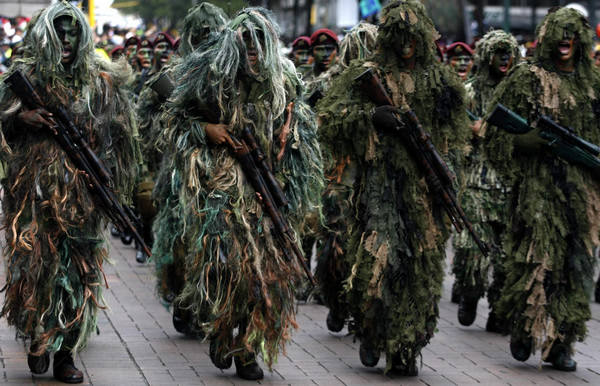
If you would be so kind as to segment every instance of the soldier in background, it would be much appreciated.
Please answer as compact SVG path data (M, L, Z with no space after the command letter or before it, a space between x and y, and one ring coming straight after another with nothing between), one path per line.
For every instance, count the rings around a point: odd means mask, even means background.
M311 73L313 69L313 61L314 59L311 53L310 46L310 38L306 36L300 36L293 41L292 46L292 50L291 54L292 58L297 70L303 77L307 77Z
M455 42L446 48L446 57L448 65L452 68L463 81L466 81L474 64L473 51L470 46L462 42Z

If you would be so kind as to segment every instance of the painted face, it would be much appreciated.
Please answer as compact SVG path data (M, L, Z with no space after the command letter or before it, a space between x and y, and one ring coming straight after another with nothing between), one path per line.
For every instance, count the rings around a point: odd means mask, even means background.
M471 56L467 55L453 56L450 60L450 65L459 76L462 80L466 80L468 76L473 64L473 60Z
M563 39L559 41L555 50L554 55L555 61L560 70L570 72L574 70L574 66L576 46L576 39L575 34L565 29L563 32Z
M595 53L594 58L594 63L596 67L600 67L600 51L599 51ZM14 53L13 54L14 56Z
M135 45L130 45L126 47L125 52L126 57L129 63L132 64L137 56L137 46Z
M322 71L329 69L331 65L335 62L337 55L337 46L333 44L323 44L321 45L317 45L313 47L312 52L313 53L315 66Z
M245 31L243 34L243 39L246 46L246 57L249 71L254 74L258 74L259 70L258 55L258 48L253 40L249 31ZM256 29L256 33L258 37L261 48L264 44L264 35L262 31Z
M154 49L154 58L156 61L157 67L160 68L169 62L172 55L172 50L167 42L162 41L157 43Z
M61 63L64 65L70 65L75 59L79 43L79 27L71 17L64 16L57 18L54 22L54 27L59 38L62 44L62 52Z
M514 59L514 57L508 48L500 48L495 51L490 64L492 73L496 76L500 78L505 76L512 66Z
M194 49L198 47L210 33L211 31L210 27L208 25L204 25L200 30L195 32L191 37L190 42L192 46Z
M395 41L393 45L396 55L400 58L404 60L408 60L413 58L415 54L416 46L416 40L413 38L409 39L399 39Z
M152 63L152 49L148 47L141 47L137 53L137 57L142 68L147 68L151 67Z
M308 63L310 58L310 50L308 49L302 48L294 51L293 56L294 54L294 62L296 66L299 66L304 65Z

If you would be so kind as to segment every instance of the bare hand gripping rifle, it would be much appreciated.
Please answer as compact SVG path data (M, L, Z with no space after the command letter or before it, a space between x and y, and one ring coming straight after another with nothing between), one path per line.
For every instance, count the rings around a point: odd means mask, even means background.
M316 284L302 252L298 246L291 228L288 223L280 208L287 206L288 200L270 168L263 152L249 128L243 128L241 139L229 134L236 147L232 147L233 154L241 166L245 176L256 192L263 209L271 219L273 224L272 232L287 260L290 261L295 258L301 265L312 285Z
M456 230L460 233L465 227L485 257L489 254L489 248L478 236L457 200L452 184L455 177L433 145L430 134L425 131L414 112L407 105L402 110L406 123L398 119L397 131L401 136L404 144L425 177L429 188L440 201L444 209ZM372 69L368 69L355 79L359 82L362 90L376 106L394 106L392 101L379 79Z
M83 171L89 183L88 188L105 213L119 230L130 232L148 256L151 256L151 251L145 243L138 230L139 225L136 217L129 207L121 205L113 189L114 185L112 175L90 147L78 127L74 124L67 111L62 105L52 108L46 105L29 80L22 72L16 71L7 77L4 81L29 109L43 108L53 114L51 131L62 148L79 170Z

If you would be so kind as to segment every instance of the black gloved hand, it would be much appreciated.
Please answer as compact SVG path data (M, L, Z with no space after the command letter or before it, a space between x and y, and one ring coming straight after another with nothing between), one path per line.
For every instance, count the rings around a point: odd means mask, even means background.
M378 130L385 131L392 131L399 127L404 126L397 116L398 111L396 107L388 105L380 106L375 108L372 115L372 119L373 123Z

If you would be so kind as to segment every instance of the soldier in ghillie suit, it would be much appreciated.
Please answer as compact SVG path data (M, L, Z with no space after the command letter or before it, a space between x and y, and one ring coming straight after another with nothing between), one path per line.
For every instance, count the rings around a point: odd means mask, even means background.
M171 141L173 154L172 166L181 180L181 189L177 198L181 216L178 223L186 243L186 282L183 291L176 300L200 320L205 320L205 311L209 310L209 319L202 325L210 338L210 359L221 370L230 367L234 356L238 376L245 379L262 379L263 373L255 356L260 353L270 369L276 358L279 350L290 337L291 329L295 326L294 285L303 274L297 260L288 260L274 237L271 218L264 212L258 197L232 153L236 145L230 135L240 138L244 128L248 128L256 138L284 191L289 203L285 211L292 226L298 226L308 209L319 205L323 178L321 160L314 119L309 109L302 101L301 82L291 61L283 57L278 46L278 30L268 11L261 8L249 8L240 12L219 35L212 37L179 65L175 71L179 83L172 97L168 131L165 136Z
M314 60L313 68L312 72L305 74L304 79L306 83L307 97L308 102L313 108L323 94L321 83L327 81L329 77L327 72L336 62L339 49L339 42L336 34L332 31L328 29L319 29L312 34L310 39L311 43L311 50Z
M181 293L185 280L185 253L182 237L184 228L181 223L183 214L178 198L181 188L181 176L170 167L173 149L166 144L167 140L164 135L169 115L161 115L164 111L166 98L160 95L151 87L164 73L172 80L176 79L173 73L175 65L189 56L212 33L220 32L229 20L223 10L207 2L203 2L189 10L183 23L179 53L181 57L172 65L163 68L161 72L150 79L140 95L137 112L140 119L140 131L144 144L143 149L149 176L138 195L139 207L146 207L153 202L147 195L153 188L153 201L158 210L156 218L152 215L147 222L154 221L153 234L156 239L153 250L153 258L156 268L158 294L166 304L171 304L177 295ZM201 335L201 331L191 319L191 313L182 309L175 303L173 309L173 323L176 331L190 335ZM158 90L164 93L169 90Z
M349 276L349 269L348 262L344 255L345 242L349 236L348 232L351 228L348 223L353 214L354 187L356 178L356 162L353 156L337 160L326 142L321 145L324 161L327 186L323 195L323 213L326 226L319 230L318 262L316 272L317 281L320 286L320 297L329 310L326 322L329 330L335 332L341 331L348 316L349 307L345 302L343 287L343 281ZM342 40L339 60L330 70L328 81L324 86L325 90L329 89L332 82L349 66L351 61L356 59L363 60L368 57L374 52L377 34L377 26L362 22L349 31ZM316 105L320 108L327 108L327 106Z
M300 36L292 42L292 46L291 58L295 65L298 72L303 76L305 76L311 72L313 68L313 59L310 48L310 38L306 36Z
M436 326L443 277L444 247L449 231L444 221L444 213L436 198L430 194L422 172L396 132L397 123L396 110L389 106L375 107L355 79L367 69L372 69L380 78L395 104L404 108L412 108L432 137L433 142L444 158L455 168L459 167L469 134L464 102L464 89L457 76L435 59L435 41L438 34L422 3L417 0L393 1L383 9L377 39L376 54L365 60L352 62L349 68L337 78L319 105L319 136L342 170L348 162L355 165L352 204L348 211L352 216L347 220L350 236L344 246L346 263L352 269L345 283L352 321L348 327L360 340L360 359L365 366L376 366L381 350L386 353L386 371L392 370L405 375L417 375L417 361L422 349L432 337Z
M467 80L474 63L473 52L470 46L462 42L455 42L446 48L446 56L448 65L454 70L463 81Z
M458 312L458 319L460 323L467 326L475 321L478 300L488 291L488 298L491 310L486 327L487 331L500 332L506 328L506 323L494 311L503 283L503 275L501 264L504 259L500 242L506 225L506 210L505 206L507 189L496 172L485 158L481 148L483 139L480 132L481 118L490 108L495 88L505 77L509 70L518 63L520 56L517 41L513 36L501 30L495 30L487 33L477 44L475 54L475 71L465 85L467 94L468 108L472 115L473 136L471 140L472 149L467 158L466 175L466 187L461 198L468 217L473 222L478 234L491 246L491 254L486 257L481 252L466 230L454 238L455 256L453 262L453 272L456 278L456 289L461 297ZM488 273L493 264L494 279L492 285L488 289Z
M521 361L527 360L531 353L541 348L543 360L560 370L573 372L577 363L571 358L574 342L583 340L587 332L585 322L591 318L589 299L594 283L593 274L594 260L592 253L593 247L599 244L600 214L600 187L597 179L589 170L567 162L548 151L549 146L533 147L536 136L513 135L491 126L485 137L489 140L486 150L492 165L506 180L511 189L508 211L510 215L503 245L506 256L504 267L506 279L496 312L511 318L511 352L514 358ZM560 8L549 13L537 28L538 45L532 62L521 63L497 89L496 99L534 125L542 114L549 116L558 123L572 128L575 134L593 143L600 143L600 129L597 117L600 110L600 74L593 64L590 54L592 46L592 32L587 21L578 11L568 8Z
M72 354L84 348L91 333L95 332L98 308L104 308L102 287L106 284L101 266L108 253L102 233L107 224L107 218L90 192L86 176L74 164L53 136L51 128L52 115L44 109L28 110L2 82L0 89L2 144L2 156L8 166L6 178L3 182L4 193L3 206L6 243L4 251L7 267L6 294L2 313L10 325L16 326L19 335L31 340L28 363L32 373L41 374L48 370L50 353L54 352L54 378L67 383L81 383L84 375L74 365ZM91 30L80 10L61 0L42 11L27 36L24 58L17 61L10 71L19 70L30 78L33 85L50 106L62 106L67 109L76 125L84 132L91 147L112 173L116 190L124 202L131 193L139 156L135 132L135 122L127 95L118 85L124 83L131 72L124 61L115 64L102 60L94 54Z

